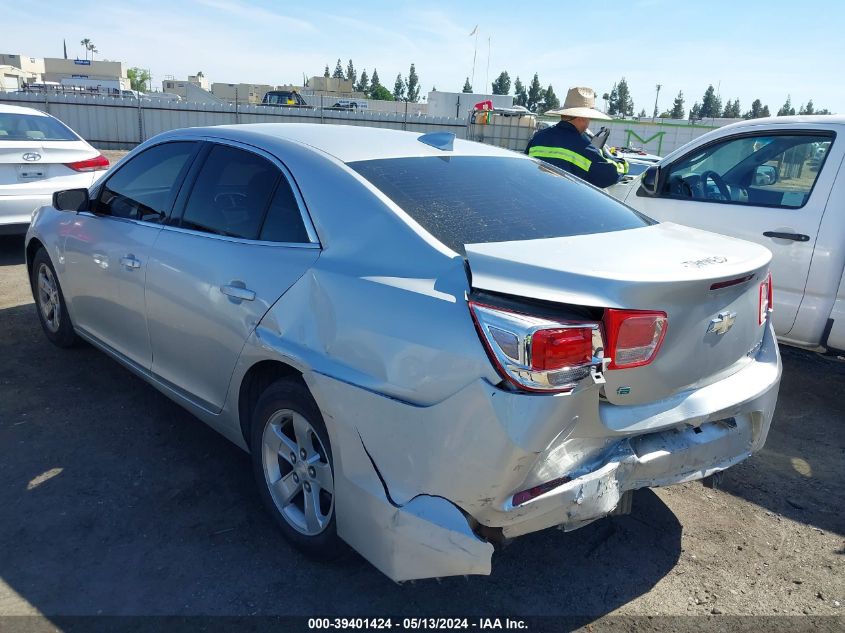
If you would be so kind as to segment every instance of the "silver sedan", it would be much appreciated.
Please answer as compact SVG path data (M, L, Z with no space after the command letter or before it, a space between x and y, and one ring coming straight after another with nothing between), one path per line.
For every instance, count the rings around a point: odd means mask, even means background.
M632 490L703 478L736 464L764 446L776 402L782 368L771 325L770 253L760 246L647 218L573 177L522 155L438 133L427 135L361 127L263 124L177 130L155 137L133 151L92 188L62 191L36 213L26 240L27 261L40 320L47 338L65 348L83 338L106 353L250 453L262 499L287 538L315 558L335 558L350 545L394 580L490 572L493 549L514 537L553 526L572 529L628 507Z

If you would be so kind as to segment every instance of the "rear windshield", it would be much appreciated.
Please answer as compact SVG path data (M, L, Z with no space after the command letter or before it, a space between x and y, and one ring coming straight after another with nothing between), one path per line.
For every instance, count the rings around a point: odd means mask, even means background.
M549 165L516 157L443 156L439 157L384 159L354 162L348 164L378 188L437 239L456 252L464 254L466 244L527 240L617 231L645 226L653 222L571 176Z
M72 131L57 120L51 117L45 116L10 113L0 113L0 141L42 140L53 141L75 141L80 140Z

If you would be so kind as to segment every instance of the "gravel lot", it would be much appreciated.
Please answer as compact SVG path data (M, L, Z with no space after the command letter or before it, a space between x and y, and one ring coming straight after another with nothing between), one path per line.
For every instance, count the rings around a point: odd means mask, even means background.
M603 520L569 534L553 529L521 538L494 557L493 576L433 580L395 585L356 555L332 566L310 563L287 545L263 511L251 479L248 456L101 353L88 346L68 351L52 347L40 331L27 282L21 237L0 237L0 490L0 615L40 614L44 616L170 614L366 616L403 615L575 615L585 623L610 615L699 615L694 624L723 620L725 629L738 630L753 619L726 619L727 615L801 616L795 620L771 619L772 627L791 630L811 624L826 630L842 630L845 595L845 363L786 348L779 409L765 451L727 472L718 491L693 483L636 494L632 515Z

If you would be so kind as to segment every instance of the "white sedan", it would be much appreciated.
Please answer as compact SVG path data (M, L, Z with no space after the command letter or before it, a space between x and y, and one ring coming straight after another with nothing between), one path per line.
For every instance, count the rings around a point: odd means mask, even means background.
M46 113L30 108L0 104L0 233L24 233L34 210L50 203L53 192L65 189L90 187L109 166L109 160L62 122Z

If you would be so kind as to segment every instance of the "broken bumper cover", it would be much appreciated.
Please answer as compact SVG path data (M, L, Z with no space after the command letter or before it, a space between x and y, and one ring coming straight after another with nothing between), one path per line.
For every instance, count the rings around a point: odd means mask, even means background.
M338 534L385 574L396 581L437 576L490 573L493 545L475 535L473 525L499 528L507 538L555 526L573 529L612 513L626 491L699 479L738 463L763 446L773 417L782 366L773 333L769 327L760 348L739 371L717 382L678 394L658 403L631 406L599 405L596 392L552 397L507 393L477 381L437 405L416 406L313 372L304 375L323 412L333 447ZM513 506L513 493L561 477L567 482L521 505ZM581 452L576 466L567 447L590 445L595 447Z

